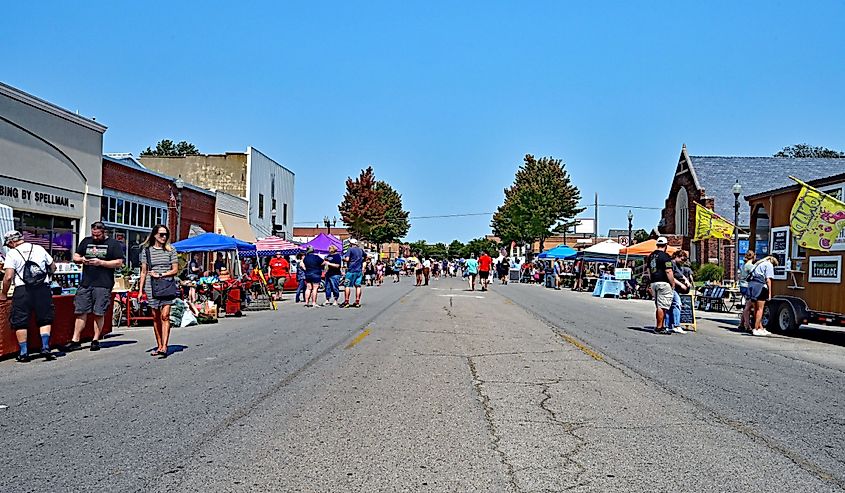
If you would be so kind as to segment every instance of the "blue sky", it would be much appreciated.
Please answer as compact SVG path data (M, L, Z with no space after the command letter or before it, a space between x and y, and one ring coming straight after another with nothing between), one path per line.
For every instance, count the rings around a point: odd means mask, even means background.
M798 141L845 150L845 63L845 1L787 2L565 2L395 2L9 2L0 21L0 77L2 81L106 124L105 151L136 153L162 138L187 139L206 152L242 151L251 144L296 172L295 222L305 224L336 214L346 178L368 165L401 192L412 217L495 211L524 154L562 158L587 203L598 191L600 203L662 207L682 143L695 155L768 155ZM407 239L437 241L466 240L489 233L489 215L415 220ZM599 230L627 227L626 208L601 207ZM636 209L634 226L649 229L657 223L659 210Z

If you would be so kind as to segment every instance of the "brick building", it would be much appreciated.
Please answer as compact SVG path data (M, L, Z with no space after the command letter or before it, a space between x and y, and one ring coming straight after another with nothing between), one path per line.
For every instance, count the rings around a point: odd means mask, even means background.
M806 181L845 171L845 159L751 157L691 156L683 144L658 227L659 234L670 236L670 242L690 252L692 262L717 264L729 267L735 260L733 241L712 239L692 242L695 226L695 203L702 204L733 223L735 198L732 189L737 182L742 188L739 204L738 225L740 229L740 238L747 237L750 214L749 205L742 197L793 184L790 175ZM759 242L757 246L758 254L767 253L768 242ZM735 275L735 268L725 268L725 278L732 279Z
M145 240L152 226L156 224L166 224L171 231L171 242L187 238L197 233L215 231L215 193L186 183L181 190L177 188L175 178L147 169L128 155L107 155L102 158L103 196L101 203L101 219L107 226L110 236L123 243L132 267L138 267L139 245Z

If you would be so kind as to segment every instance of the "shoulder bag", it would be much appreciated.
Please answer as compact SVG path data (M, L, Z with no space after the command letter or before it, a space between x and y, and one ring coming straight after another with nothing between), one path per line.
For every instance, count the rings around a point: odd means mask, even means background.
M153 298L161 300L170 300L175 299L178 295L179 289L174 278L172 277L160 277L158 278L150 277L152 294ZM152 272L152 263L150 249L149 247L145 249L146 254L148 275Z

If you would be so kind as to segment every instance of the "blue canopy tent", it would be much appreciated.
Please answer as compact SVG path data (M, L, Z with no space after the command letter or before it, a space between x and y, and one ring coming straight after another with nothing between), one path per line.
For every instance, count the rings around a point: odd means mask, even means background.
M194 237L176 242L171 245L180 253L202 252L235 252L235 262L234 266L237 276L241 275L240 269L239 252L250 252L254 254L256 246L250 243L228 236L212 233L205 233Z
M566 245L560 245L539 254L537 258L544 259L566 259L574 257L578 253L574 249Z
M234 251L241 252L256 251L256 246L247 242L228 236L212 233L205 233L194 237L176 242L171 245L180 253L198 252L211 252Z

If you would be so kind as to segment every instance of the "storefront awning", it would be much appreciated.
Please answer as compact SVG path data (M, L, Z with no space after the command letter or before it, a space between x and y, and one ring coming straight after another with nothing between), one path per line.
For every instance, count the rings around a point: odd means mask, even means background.
M245 218L218 211L217 217L223 230L218 233L228 236L233 236L238 239L251 243L256 243L256 237L251 227Z

